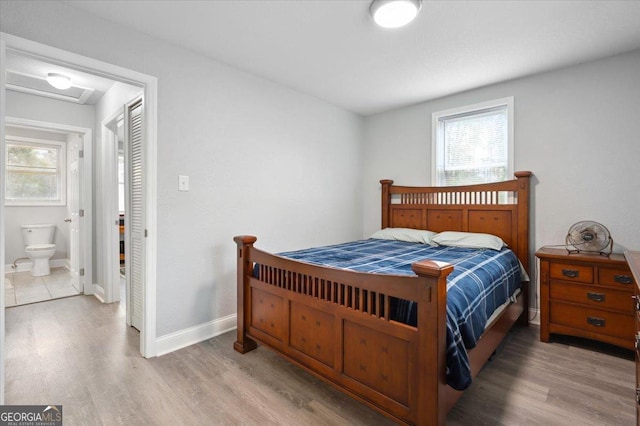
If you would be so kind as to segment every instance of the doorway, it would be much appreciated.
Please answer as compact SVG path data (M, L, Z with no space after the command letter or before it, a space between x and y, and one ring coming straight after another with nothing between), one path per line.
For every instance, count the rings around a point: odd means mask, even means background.
M91 274L91 256L85 256L92 246L91 225L86 223L83 206L92 204L92 163L84 160L84 153L90 156L93 129L5 116L6 133L5 142L11 180L7 190L11 198L5 199L5 232L6 274L4 278L5 294L5 306L9 307L83 294L86 288L91 295L91 287L85 279ZM50 267L49 274L33 276L34 260L26 256L24 237L32 224L51 224L51 241L42 241L42 243L53 243L55 247L47 263ZM51 166L54 166L57 191L41 194L33 189L36 182L38 189L47 189L43 183L50 182ZM40 169L42 159L47 158L46 169ZM38 195L46 195L46 199L38 199Z
M124 134L124 109L120 107L101 123L102 129L103 151L105 152L103 177L106 190L103 197L105 214L107 218L105 225L105 240L107 244L105 250L108 262L105 266L107 280L105 284L105 301L109 303L121 301L128 293L122 289L121 281L126 280L125 225L126 220L125 197L124 191L126 186L124 149L125 145ZM131 324L127 318L127 325Z
M0 97L3 103L6 96L5 90L6 80L6 55L8 51L21 53L27 56L43 59L55 64L105 77L110 79L139 87L143 94L145 102L144 117L144 125L145 137L143 142L144 162L145 167L142 171L144 195L144 212L143 221L145 233L145 248L142 322L140 333L140 353L145 357L152 357L156 355L156 266L157 262L156 209L157 153L156 149L157 133L157 81L155 77L52 47L0 32ZM5 359L5 338L4 309L0 309L0 405L4 402L5 375L4 371ZM0 225L0 277L5 274L4 246L5 242L4 223L4 208L1 208ZM5 118L3 113L0 117L0 173L5 174L4 156ZM0 185L1 200L4 205L4 181ZM0 292L0 308L5 306L4 292ZM97 285L92 277L87 277L92 285ZM0 105L2 110L5 111L4 105ZM104 259L97 258L98 263ZM89 286L85 286L85 294Z

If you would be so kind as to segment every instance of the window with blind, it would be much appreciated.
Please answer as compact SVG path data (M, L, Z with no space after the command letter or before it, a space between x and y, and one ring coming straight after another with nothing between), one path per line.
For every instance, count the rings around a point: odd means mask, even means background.
M437 186L450 186L502 181L510 179L513 174L513 97L502 99L445 111L433 113L432 158L432 183Z
M13 206L30 205L65 205L66 201L65 156L65 150L66 146L63 142L45 141L14 137L8 136L6 142L6 156L5 205Z

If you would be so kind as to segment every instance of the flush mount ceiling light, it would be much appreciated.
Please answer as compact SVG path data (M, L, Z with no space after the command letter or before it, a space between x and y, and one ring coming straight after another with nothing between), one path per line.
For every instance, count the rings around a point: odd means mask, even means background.
M63 90L67 89L71 87L71 79L67 76L61 74L55 73L48 73L47 82L52 86L58 89Z
M421 7L421 0L373 0L370 7L370 13L376 23L380 26L386 28L397 28L408 24L416 17Z

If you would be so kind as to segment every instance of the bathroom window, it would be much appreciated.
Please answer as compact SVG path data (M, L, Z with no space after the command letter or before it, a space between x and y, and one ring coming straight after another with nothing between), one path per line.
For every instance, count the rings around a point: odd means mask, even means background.
M6 136L6 153L5 206L60 206L66 204L66 182L65 157L66 147L65 143L10 136Z

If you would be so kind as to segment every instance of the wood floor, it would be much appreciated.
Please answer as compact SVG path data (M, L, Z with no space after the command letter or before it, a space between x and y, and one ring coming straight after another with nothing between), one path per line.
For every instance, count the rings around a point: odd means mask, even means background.
M138 350L139 333L125 325L124 308L118 304L104 305L92 297L78 296L6 309L7 377L6 404L63 404L64 425L148 425L386 425L392 422L263 348L241 356L232 349L235 333L228 333L164 356L147 360L140 357ZM598 348L583 348L584 341L568 340L546 344L539 342L537 326L514 329L501 351L481 373L448 416L449 425L634 425L634 365L629 352Z

